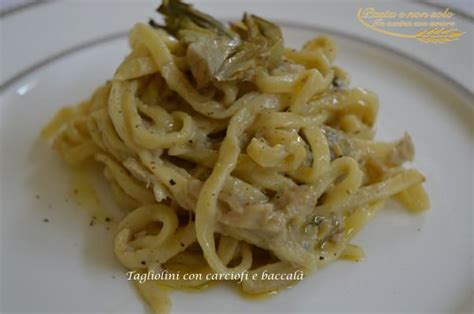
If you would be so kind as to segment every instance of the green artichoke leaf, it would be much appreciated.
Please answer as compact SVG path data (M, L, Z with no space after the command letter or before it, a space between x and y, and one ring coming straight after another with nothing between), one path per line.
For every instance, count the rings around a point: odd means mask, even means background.
M164 0L157 11L164 16L165 25L163 26L151 21L153 27L163 28L186 45L186 57L192 74L195 79L198 88L207 86L214 81L223 82L227 81L252 80L259 68L270 70L279 64L284 47L281 30L277 25L257 16L245 14L241 22L228 28L214 18L195 9L190 5L177 0Z

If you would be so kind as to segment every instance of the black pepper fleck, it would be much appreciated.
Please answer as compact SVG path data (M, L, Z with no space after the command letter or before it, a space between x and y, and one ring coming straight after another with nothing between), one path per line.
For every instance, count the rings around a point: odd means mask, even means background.
M110 222L111 221L110 217L106 217L105 220L106 222Z
M326 258L324 256L320 256L319 258L320 260L324 260Z
M43 222L48 223L49 221L49 219L47 218L45 218L44 217Z
M141 261L142 266L143 265L146 265L146 262L145 261Z
M149 22L148 23L151 27L158 28L160 27L159 24L156 23L153 19L149 19Z
M172 178L171 180L169 180L170 185L174 186L176 183Z
M36 194L35 197L36 199L40 199L40 195L38 194Z

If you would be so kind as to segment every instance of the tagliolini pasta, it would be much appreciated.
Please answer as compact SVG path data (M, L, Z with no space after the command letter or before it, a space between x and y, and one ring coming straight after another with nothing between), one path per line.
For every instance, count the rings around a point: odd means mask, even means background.
M413 143L408 135L389 143L375 141L373 128L378 110L376 94L360 88L350 88L346 72L334 65L336 47L330 38L323 36L310 40L299 50L285 48L279 27L256 16L248 15L228 28L210 17L179 1L164 1L159 10L165 17L166 25L162 26L155 23L134 25L129 36L131 52L119 66L112 79L96 90L91 98L75 106L61 109L43 131L44 138L55 136L53 146L67 163L78 168L91 159L103 165L104 175L118 204L127 213L118 226L115 238L115 252L119 261L127 268L139 272L155 271L233 274L246 271L250 274L303 272L308 274L339 258L360 259L364 251L349 242L386 200L394 198L414 213L429 208L429 199L422 186L425 179L418 170L402 168L402 163L414 159ZM160 286L184 288L204 286L208 279L149 281L138 286L146 300L159 312L168 301L162 297ZM259 294L277 290L295 282L290 280L255 280L250 276L239 284L245 293Z

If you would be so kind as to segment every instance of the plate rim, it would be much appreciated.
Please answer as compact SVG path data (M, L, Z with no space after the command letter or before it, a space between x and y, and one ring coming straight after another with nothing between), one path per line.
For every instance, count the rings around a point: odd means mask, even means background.
M274 19L273 21L282 27L303 29L309 31L313 31L319 34L326 34L331 36L340 37L351 41L356 42L382 50L387 53L393 55L420 67L425 70L430 72L439 78L447 82L467 99L474 98L474 93L461 84L454 78L448 74L441 71L419 58L410 55L404 52L367 38L338 30L309 24L302 22L296 22L288 20ZM0 95L3 95L10 88L38 70L57 61L87 49L119 39L125 39L129 32L120 31L83 42L68 49L63 50L44 59L24 69L0 85ZM233 19L227 17L219 19L228 23ZM44 3L52 2L56 0L50 0ZM474 108L474 103L471 103L471 107Z

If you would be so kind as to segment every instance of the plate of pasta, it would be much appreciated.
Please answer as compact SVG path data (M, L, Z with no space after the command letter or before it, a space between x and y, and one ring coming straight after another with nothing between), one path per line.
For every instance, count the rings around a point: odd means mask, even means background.
M55 52L28 68L19 68L22 52L15 59L9 51L23 51L20 44L8 50L2 61L6 68L1 90L2 312L143 312L164 313L197 312L289 312L469 312L472 308L473 260L472 225L473 126L472 85L458 79L472 74L472 66L450 76L449 68L419 59L426 51L401 42L399 50L375 39L347 33L330 26L317 26L297 19L297 12L308 11L312 4L296 1L293 15L285 19L265 15L269 3L205 2L192 5L180 0L163 0L155 10L156 3L123 4L113 7L97 4L46 3L5 18L8 33L28 17L36 21L60 12L65 18L90 13L91 25L77 31L71 23L57 31L58 40L44 49ZM443 54L472 62L472 47L461 39ZM83 43L61 50L74 37L74 33ZM284 13L289 4L279 3L274 11ZM44 31L59 24L45 21ZM98 35L86 40L93 28ZM32 38L39 48L46 44ZM333 19L344 21L344 13Z

